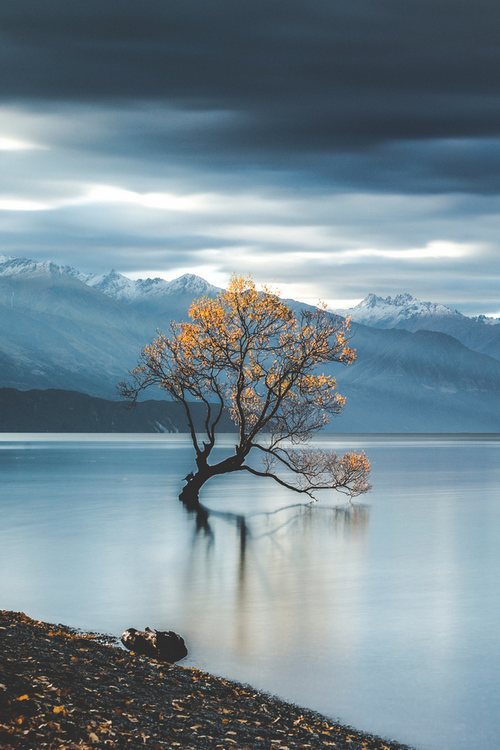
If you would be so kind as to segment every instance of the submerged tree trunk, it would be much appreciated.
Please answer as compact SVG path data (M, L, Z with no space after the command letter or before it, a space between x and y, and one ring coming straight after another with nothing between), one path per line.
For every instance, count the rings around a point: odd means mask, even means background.
M200 506L199 497L200 489L211 476L210 472L202 472L200 471L195 474L189 474L186 478L186 483L181 492L179 498L188 509L194 510L198 510Z
M199 495L201 488L211 477L231 472L237 470L242 466L244 459L242 455L236 455L225 459L219 463L214 465L209 465L206 461L197 461L198 469L195 473L189 473L185 479L186 483L181 492L179 498L189 510L197 510L200 508Z

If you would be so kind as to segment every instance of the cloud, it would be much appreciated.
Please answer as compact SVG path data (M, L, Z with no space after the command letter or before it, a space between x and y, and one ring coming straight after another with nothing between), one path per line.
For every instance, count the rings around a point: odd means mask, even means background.
M82 2L19 0L0 4L0 66L9 73L0 79L0 226L4 253L50 257L97 271L113 266L130 274L200 269L218 283L233 270L249 271L303 297L359 299L370 291L390 294L404 289L470 310L498 309L500 196L499 5L492 0L407 0L336 0L278 0L236 4L230 0L187 0L177 3L89 0Z
M322 0L277 0L271 4L265 0L237 6L230 0L187 0L182 3L122 0L119 10L110 0L68 4L63 0L47 0L42 10L36 0L3 3L0 9L1 46L0 61L9 74L0 81L0 96L6 100L84 102L105 104L123 102L154 103L184 111L233 113L240 121L225 131L227 151L249 147L262 153L289 154L292 148L308 154L411 139L480 138L498 135L500 108L497 92L500 51L496 39L500 10L495 0L476 0L458 4L445 0L408 0L403 9L399 0L341 0L333 3Z
M23 151L37 149L44 147L31 143L15 138L0 135L0 151Z

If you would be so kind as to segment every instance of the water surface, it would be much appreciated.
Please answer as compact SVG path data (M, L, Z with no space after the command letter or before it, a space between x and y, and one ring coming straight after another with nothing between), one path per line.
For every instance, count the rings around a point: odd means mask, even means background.
M36 618L119 634L127 626L175 629L185 637L191 652L187 663L250 683L362 728L430 750L479 750L498 746L497 710L500 703L500 441L485 436L390 438L368 436L340 437L332 445L339 449L363 447L372 458L374 490L351 507L332 494L311 508L295 506L299 497L268 481L248 476L225 476L205 486L204 499L212 511L208 528L199 529L177 500L182 477L192 468L189 442L182 436L1 436L0 441L0 607L25 611Z

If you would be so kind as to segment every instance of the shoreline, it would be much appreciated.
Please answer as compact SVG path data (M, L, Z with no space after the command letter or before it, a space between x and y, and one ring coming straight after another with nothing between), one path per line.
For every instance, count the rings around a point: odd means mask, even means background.
M5 750L43 748L70 750L97 748L144 748L155 750L178 748L197 750L299 750L330 747L339 750L412 750L407 745L375 736L338 723L309 709L302 708L248 686L218 677L194 668L160 662L119 648L111 637L35 620L22 613L0 610L0 746Z

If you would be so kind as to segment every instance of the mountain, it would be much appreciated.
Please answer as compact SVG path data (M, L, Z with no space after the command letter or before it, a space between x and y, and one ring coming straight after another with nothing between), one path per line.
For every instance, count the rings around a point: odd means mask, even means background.
M169 282L161 278L131 280L113 269L108 273L100 275L90 275L81 277L81 280L89 286L116 300L120 300L132 305L139 305L149 302L157 303L161 300L171 299L178 296L186 296L195 297L215 293L219 290L197 275L191 274L185 274Z
M358 357L354 364L335 373L340 391L347 397L346 408L333 424L334 429L341 431L420 432L500 432L500 361L472 351L449 335L424 330L415 332L395 329L385 330L354 324L352 331L352 345L357 349Z
M81 278L84 283L111 298L117 300L122 300L128 302L134 299L137 295L136 282L126 277L112 269L111 271L105 274L94 274Z
M343 314L348 314L357 322L372 326L383 328L404 327L403 322L417 318L426 318L432 316L456 317L461 318L465 317L459 312L439 303L421 301L408 293L403 293L393 297L389 296L384 298L372 293L355 306L347 310L342 311Z
M116 392L116 383L136 360L139 340L154 333L154 327L145 325L138 315L129 314L125 321L121 304L84 283L76 270L51 263L39 263L32 261L9 260L0 265L0 360L6 362L0 377L0 385L20 388L55 387L75 389L99 395L113 396Z
M49 261L3 258L0 266L0 385L16 388L57 388L74 389L98 396L117 398L116 386L136 363L138 355L144 344L153 338L158 328L166 329L171 320L185 317L192 299L203 294L213 294L218 290L199 276L187 274L170 282L159 279L133 281L114 271L103 275L85 274L69 266L61 266Z
M167 330L171 320L185 318L191 301L202 294L213 294L218 290L199 277L188 274L169 282L159 279L133 281L114 271L104 275L86 274L67 266L29 260L5 259L0 264L0 386L25 391L32 389L55 389L80 392L104 399L117 399L116 386L136 363L141 348L155 336L157 330ZM358 360L348 369L336 364L326 368L337 377L339 389L348 399L345 411L332 425L332 429L343 431L500 431L500 361L465 345L459 338L424 326L413 331L405 329L411 320L464 319L482 330L496 332L499 326L475 321L452 311L443 312L440 306L424 308L427 314L408 316L403 327L399 308L409 309L418 303L401 294L399 302L384 306L397 308L399 323L391 325L353 323L352 342L358 353ZM296 309L304 305L290 300ZM375 299L372 308L381 304Z
M422 301L405 292L395 296L381 297L371 293L356 306L338 312L351 317L353 321L372 327L383 329L397 328L412 331L426 330L444 333L453 336L470 349L483 353L500 360L500 319L490 318L483 315L470 317L439 303Z
M487 325L500 325L500 317L494 317L483 315L482 314L477 316L472 317L471 319L477 322Z

